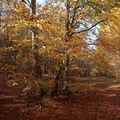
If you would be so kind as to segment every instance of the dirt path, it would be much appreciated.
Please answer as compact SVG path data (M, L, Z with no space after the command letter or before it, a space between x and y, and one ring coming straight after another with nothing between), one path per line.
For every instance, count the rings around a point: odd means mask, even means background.
M28 106L26 99L20 98L16 95L16 91L8 87L7 83L6 83L4 78L2 77L0 81L0 85L2 90L0 94L0 120L120 120L120 84L114 80L113 79L103 78L96 78L78 79L74 81L71 81L71 83L69 87L70 89L74 94L71 95L67 97L60 96L59 98L50 98L46 99L48 100L46 107L41 107L39 103L35 104L37 102L32 100L31 105Z

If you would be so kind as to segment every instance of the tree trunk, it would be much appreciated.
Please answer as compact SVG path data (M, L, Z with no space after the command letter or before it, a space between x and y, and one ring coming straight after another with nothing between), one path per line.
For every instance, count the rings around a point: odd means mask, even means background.
M33 73L36 78L41 78L42 76L42 70L40 62L40 58L38 54L38 53L39 52L35 53L34 54L35 63Z
M34 27L32 29L32 49L35 62L34 68L33 69L33 73L36 78L40 78L42 76L42 72L40 64L40 57L38 53L38 48L39 47L35 46L35 38L37 34ZM32 14L32 20L35 18L33 18L36 14L36 0L31 0L31 4Z
M66 72L65 68L66 69L65 65L62 63L61 62L60 67L56 75L55 80L55 95L58 95L62 93L62 92L65 88L65 83L64 85L65 82Z
M58 95L60 91L63 91L61 90L66 89L66 84L63 83L67 83L66 82L64 78L68 76L69 76L69 70L70 62L69 55L67 55L64 61L66 62L63 63L62 61L62 64L61 64L59 69L56 75L55 82L55 90L57 94ZM69 5L69 0L67 0L66 9L67 13L66 14L66 33L65 42L67 43L68 42L70 37L71 37L70 32L70 18L69 20L70 16ZM66 51L64 51L65 53L66 55ZM60 87L61 86L63 87Z
M32 14L35 15L36 15L36 0L31 0L31 4Z

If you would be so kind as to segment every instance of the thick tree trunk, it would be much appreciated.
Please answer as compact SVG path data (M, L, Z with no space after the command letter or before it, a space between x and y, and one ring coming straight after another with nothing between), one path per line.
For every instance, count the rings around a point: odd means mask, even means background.
M36 15L36 0L31 0L31 4L32 14L35 15Z
M35 39L37 38L35 38L37 34L34 27L33 29L32 27L32 49L35 62L33 73L36 78L40 78L42 75L42 71L40 63L40 57L38 53L38 48L39 47L35 46ZM33 17L36 15L36 0L31 0L31 4L32 14ZM33 20L34 18L31 19Z
M59 69L56 75L55 80L55 95L60 95L65 88L65 83L64 85L65 81L66 74L65 65L63 64L61 64Z
M64 63L61 64L56 76L55 81L55 90L57 94L60 94L58 93L64 89L66 89L66 83L65 85L66 82L64 78L68 76L69 76L69 72L70 62L69 55L67 55L65 61L64 59L65 63L63 64ZM69 4L69 0L67 0L66 9L67 13L66 14L66 33L65 42L67 43L68 42L70 37L71 37L70 32L70 15ZM66 51L64 51L65 53L66 55ZM63 87L60 87L61 86Z
M33 73L36 78L41 78L42 76L42 70L40 62L40 58L38 54L39 53L34 53L34 57L35 61L34 69Z

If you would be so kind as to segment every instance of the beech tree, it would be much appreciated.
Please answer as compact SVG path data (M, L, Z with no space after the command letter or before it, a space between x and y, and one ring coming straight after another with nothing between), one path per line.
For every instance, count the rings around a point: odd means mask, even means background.
M103 56L105 61L105 58L108 66L107 70L113 72L110 74L114 73L114 74L117 78L118 79L119 79L120 73L120 67L119 63L120 63L119 59L120 53L120 34L119 36L120 28L119 20L120 18L120 13L119 4L117 4L117 6L111 10L109 14L108 13L106 14L107 20L107 22L101 27L100 32L99 41L97 47L99 49L97 49L100 54L102 56L101 60L102 58L103 60Z
M87 37L87 33L95 27L99 24L105 21L106 18L102 14L110 10L115 5L117 1L112 1L114 0L109 1L111 3L108 3L108 1L100 1L102 0L96 1L76 0L66 0L65 3L66 18L65 29L65 34L64 38L65 44L69 44L70 41L76 34L85 33ZM64 65L60 67L58 74L56 77L56 79L63 79L61 78L65 77L63 73L65 73L65 69L68 74L70 61L69 49L64 51L64 56L66 56L64 61L66 62L61 65ZM63 0L62 2L64 2ZM68 75L67 73L66 75Z

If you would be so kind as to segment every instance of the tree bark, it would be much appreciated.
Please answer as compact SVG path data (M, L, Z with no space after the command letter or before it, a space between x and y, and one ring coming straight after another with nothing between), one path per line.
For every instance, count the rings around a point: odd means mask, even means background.
M66 72L65 68L66 68L64 64L62 63L61 62L60 67L56 75L55 80L55 95L60 95L65 88L64 81L66 80L64 80L66 76Z
M60 66L55 78L55 90L57 95L60 94L58 93L64 89L66 89L66 84L63 83L66 83L65 79L62 78L64 78L68 76L69 76L69 66L70 64L69 55L67 55L64 61L65 61L64 64L62 60L62 64ZM69 4L69 0L67 0L66 7L66 12L67 10L66 15L66 31L65 42L67 43L69 41L70 35L70 17ZM61 83L62 89L60 86ZM66 55L66 50L65 53Z
M37 34L35 30L35 27L33 27L32 30L32 49L35 62L35 64L33 70L33 74L36 78L40 78L42 76L42 72L40 62L40 57L38 53L38 48L35 44L35 38ZM36 0L31 0L31 4L32 16L32 20L34 20L34 16L36 16Z

